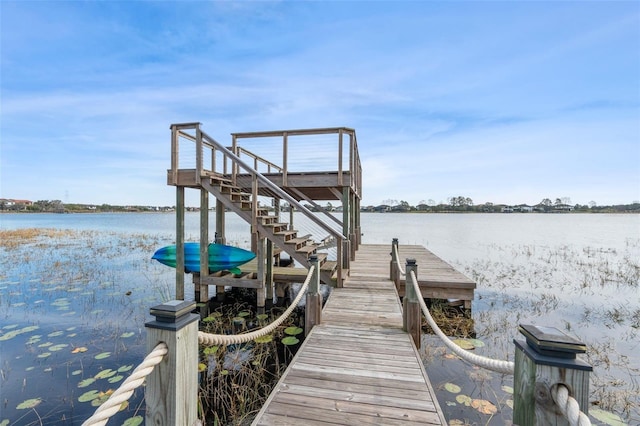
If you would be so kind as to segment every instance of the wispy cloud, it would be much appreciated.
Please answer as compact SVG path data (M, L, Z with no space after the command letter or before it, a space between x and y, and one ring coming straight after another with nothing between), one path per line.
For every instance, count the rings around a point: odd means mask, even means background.
M324 3L302 2L6 2L2 5L1 63L1 197L38 199L61 198L60 192L69 192L70 201L102 203L173 204L173 191L164 185L169 159L169 125L174 122L202 121L207 132L224 142L231 132L309 127L346 126L356 128L365 174L364 204L377 204L384 199L443 200L452 195L468 195L478 201L533 202L545 196L571 196L575 202L629 202L640 197L640 131L640 42L637 36L640 11L635 3L549 3L347 2Z

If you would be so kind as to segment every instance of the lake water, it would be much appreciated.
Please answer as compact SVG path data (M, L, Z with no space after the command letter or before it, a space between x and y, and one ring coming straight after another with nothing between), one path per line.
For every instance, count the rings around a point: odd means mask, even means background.
M78 399L88 391L113 389L145 355L144 322L149 320L149 307L174 297L174 271L149 259L156 248L175 242L175 215L170 213L125 213L121 214L0 214L0 230L43 228L73 231L47 239L29 240L17 246L0 246L0 424L58 424L79 424L96 409ZM570 214L392 214L362 213L363 243L390 243L394 237L402 244L418 244L426 247L479 283L472 309L477 337L485 345L476 349L479 354L513 360L513 341L519 322L554 326L587 343L589 350L584 359L593 365L590 401L598 403L589 409L613 411L629 424L640 424L640 356L640 215ZM438 342L427 336L425 340L425 363L448 418L478 424L504 424L510 420L509 391L512 380L499 375L483 374L446 355ZM227 242L245 248L249 246L249 227L233 214L227 214ZM461 394L491 401L499 408L496 415L481 414L455 399ZM113 420L115 425L143 412L143 394L139 390L130 401L130 407ZM199 213L186 213L186 239L198 239ZM461 386L459 395L445 391L447 382ZM194 293L187 287L187 297Z

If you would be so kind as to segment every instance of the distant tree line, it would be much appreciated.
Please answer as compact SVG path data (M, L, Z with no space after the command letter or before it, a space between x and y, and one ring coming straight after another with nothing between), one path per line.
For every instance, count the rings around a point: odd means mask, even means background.
M361 211L384 212L432 212L436 213L449 212L474 212L483 213L506 212L537 212L544 213L567 212L616 213L632 212L640 214L640 202L634 202L630 204L618 205L598 205L594 200L585 205L577 204L572 204L570 197L560 197L555 199L545 198L535 205L521 204L517 205L497 204L490 202L475 205L471 198L462 196L448 197L446 202L436 203L433 199L422 200L414 206L403 200L399 201L391 199L383 200L382 205L361 207Z
M175 209L174 207L138 206L127 206L104 204L98 205L70 203L64 203L60 200L41 200L33 202L22 200L6 200L4 199L0 201L0 211L42 213L67 213L110 212L138 212L161 211L170 211Z

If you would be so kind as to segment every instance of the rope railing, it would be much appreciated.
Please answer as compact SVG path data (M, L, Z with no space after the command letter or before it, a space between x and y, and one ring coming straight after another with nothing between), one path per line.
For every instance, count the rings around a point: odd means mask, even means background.
M406 272L404 268L403 270L402 265L399 258L398 247L395 243L392 246L393 253L392 254L395 262L399 271L402 276L406 276Z
M164 343L160 343L146 356L143 361L112 395L101 405L97 408L93 415L82 424L82 426L98 426L105 425L109 419L119 411L122 403L128 400L136 389L144 383L145 379L162 360L168 352L168 346ZM278 318L268 325L258 330L238 335L223 335L198 332L198 343L209 345L227 345L244 343L271 333L286 320L297 306L306 292L314 273L315 265L311 265L306 278L296 297L289 306Z
M569 389L564 385L560 384L553 388L551 394L554 401L562 414L569 422L571 426L591 426L591 422L586 414L581 411L578 403L574 398L569 395Z
M306 292L314 272L316 266L312 265L309 269L307 276L295 299L291 303L289 307L275 320L270 324L258 330L242 334L234 335L229 335L213 334L201 332L198 333L198 340L199 344L214 345L227 345L244 343L266 335L271 333L286 320L296 307Z
M513 374L514 370L514 362L496 360L486 357L473 354L463 349L450 340L440 329L432 317L423 298L418 296L419 303L428 323L435 333L443 342L446 346L456 354L466 360L481 367L505 374ZM419 296L421 293L415 273L410 270L410 278L406 281L411 281L416 292Z
M441 330L433 319L423 298L418 296L419 303L429 325L435 333L451 351L465 360L481 367L501 373L513 375L515 366L513 362L494 359L470 353L469 351L463 349L448 338ZM571 426L590 426L591 423L587 415L582 412L576 399L570 396L568 388L564 384L559 384L552 389L552 398L562 414L569 422ZM421 295L421 293L415 272L411 270L407 281L410 280L417 295ZM398 259L397 245L393 245L394 257ZM399 270L401 263L397 262Z
M84 426L96 426L105 425L110 417L116 414L120 409L122 403L128 400L136 389L144 383L145 379L162 360L168 352L168 346L164 343L159 343L145 358L143 361L110 397L101 405L96 410L93 415L82 424Z

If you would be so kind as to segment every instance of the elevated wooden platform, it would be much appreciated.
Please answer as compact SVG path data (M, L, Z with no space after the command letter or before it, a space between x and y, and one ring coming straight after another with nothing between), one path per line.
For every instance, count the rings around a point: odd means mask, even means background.
M342 288L333 289L322 312L322 323L313 328L263 408L254 421L253 425L323 425L330 424L353 425L407 425L412 424L447 425L417 350L410 336L402 330L402 310L394 283L389 280L390 245L362 245L351 263L350 275Z

